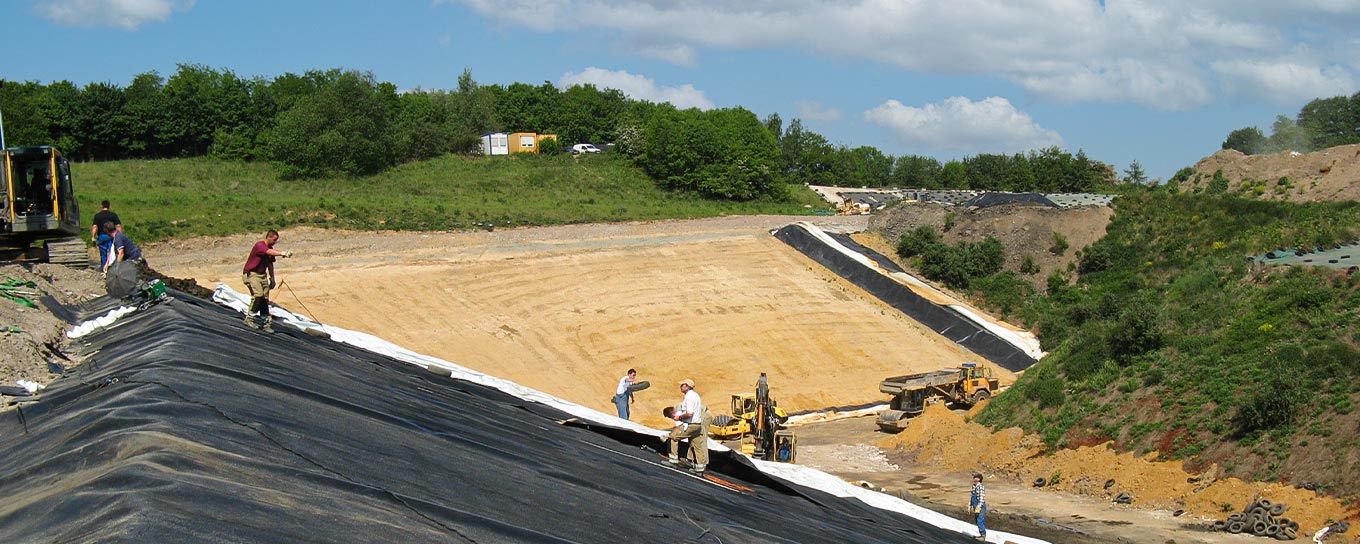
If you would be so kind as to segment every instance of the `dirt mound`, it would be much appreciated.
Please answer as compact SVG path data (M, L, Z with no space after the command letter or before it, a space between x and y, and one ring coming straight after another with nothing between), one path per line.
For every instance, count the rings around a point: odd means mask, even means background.
M1062 450L1047 455L1038 436L1025 434L1019 427L992 432L939 405L933 405L899 434L880 440L878 446L899 453L916 462L956 471L981 469L994 476L1017 482L1031 482L1044 477L1046 489L1110 499L1124 492L1133 497L1133 507L1168 510L1179 510L1208 519L1222 519L1229 511L1239 511L1257 496L1291 507L1285 516L1300 523L1301 533L1311 533L1333 521L1360 516L1354 506L1346 506L1338 499L1320 496L1315 492L1276 483L1247 482L1234 478L1217 479L1214 466L1200 474L1188 473L1180 461L1157 461L1154 456L1143 457L1113 451L1108 444Z
M0 282L15 281L18 286L12 293L37 307L7 298L0 300L0 354L0 385L14 385L20 379L46 384L60 375L59 373L72 364L62 352L68 343L64 333L70 326L46 309L39 300L48 294L62 304L76 304L106 294L106 290L98 272L50 264L22 265L0 265Z
M1299 153L1288 151L1266 155L1247 155L1235 150L1223 150L1201 160L1194 167L1196 173L1183 188L1207 188L1217 171L1221 170L1228 181L1230 191L1242 191L1264 199L1296 201L1300 202L1360 200L1360 154L1360 143L1334 147L1311 153Z
M874 247L889 256L895 255L893 246L901 236L921 226L931 226L942 233L944 242L952 245L960 241L980 241L990 237L998 239L1004 248L1006 270L1019 272L1027 256L1037 265L1038 272L1020 275L1038 289L1046 289L1046 279L1053 271L1062 271L1075 261L1076 251L1086 247L1103 237L1114 210L1108 206L1092 206L1064 209L1021 203L974 209L930 203L904 203L890 208L870 218L869 229L880 234L890 247Z

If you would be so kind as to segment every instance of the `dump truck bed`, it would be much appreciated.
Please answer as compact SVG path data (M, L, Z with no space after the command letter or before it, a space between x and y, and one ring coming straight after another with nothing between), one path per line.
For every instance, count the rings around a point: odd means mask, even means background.
M932 386L947 385L958 381L959 369L943 370L888 378L880 382L879 388L881 392L891 395L896 395L904 391L908 391Z

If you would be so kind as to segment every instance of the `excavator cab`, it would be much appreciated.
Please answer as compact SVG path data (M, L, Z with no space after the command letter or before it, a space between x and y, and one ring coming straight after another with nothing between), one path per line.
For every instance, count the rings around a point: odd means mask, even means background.
M43 253L35 258L57 262L67 257L63 253L71 253L72 264L79 264L79 260L88 260L84 242L74 238L82 232L78 205L74 193L69 162L55 147L46 145L6 148L0 158L0 214L0 246L25 258L34 258L30 246L37 241L45 241ZM54 260L51 255L54 247L59 248L63 255Z

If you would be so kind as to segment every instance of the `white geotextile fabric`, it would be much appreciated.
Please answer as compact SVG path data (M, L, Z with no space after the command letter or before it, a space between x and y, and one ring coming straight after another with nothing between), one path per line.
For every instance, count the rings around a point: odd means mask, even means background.
M882 268L879 264L863 254L846 247L815 225L807 222L798 222L793 225L802 228L834 249L874 270L899 282L931 291L946 299L953 298L908 273L892 272ZM962 315L1000 338L1025 352L1037 361L1046 355L1042 350L1038 339L1031 333L1019 332L997 324L961 305L951 304L947 306L957 311Z
M66 333L69 338L74 339L79 338L100 329L110 326L119 318L136 310L135 307L127 306L123 306L111 310L101 316L87 320L77 325L71 330Z
M331 340L355 346L421 367L433 367L450 370L452 377L490 387L520 398L548 405L595 424L628 430L657 437L666 437L669 433L619 418L510 381L492 376L434 357L417 353L369 334L321 324L273 305L271 315L277 321L301 328L319 329L329 334ZM971 535L977 531L974 524L957 520L890 495L852 485L836 476L808 467L751 459L759 470L777 478L823 491L838 497L854 497L873 507L900 513L939 527ZM244 313L249 305L249 297L218 283L212 300ZM1013 542L1017 544L1049 544L1045 541L998 531L989 531L988 542ZM716 441L709 441L710 451L732 451Z

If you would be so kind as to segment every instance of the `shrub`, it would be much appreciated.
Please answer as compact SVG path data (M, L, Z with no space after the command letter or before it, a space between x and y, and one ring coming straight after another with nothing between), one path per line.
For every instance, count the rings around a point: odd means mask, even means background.
M941 236L932 226L926 225L918 227L900 238L897 247L897 254L904 258L909 258L923 253L933 246L942 245Z
M1063 382L1055 376L1043 376L1030 383L1025 392L1026 397L1030 399L1038 402L1040 409L1062 405L1065 400L1065 393L1063 389Z
M952 212L945 215L942 229L944 232L948 232L953 229L956 223L957 214Z
M1032 255L1026 254L1019 269L1022 274L1031 275L1038 273L1040 270Z
M1222 194L1227 192L1228 188L1228 181L1221 168L1215 172L1215 173L1206 190L1206 194Z
M1063 234L1056 231L1052 233L1053 240L1053 244L1049 249L1050 253L1056 256L1060 256L1064 254L1069 247L1068 242Z
M551 137L545 137L538 142L539 154L549 156L561 155L565 153L565 151L559 143L558 139Z

